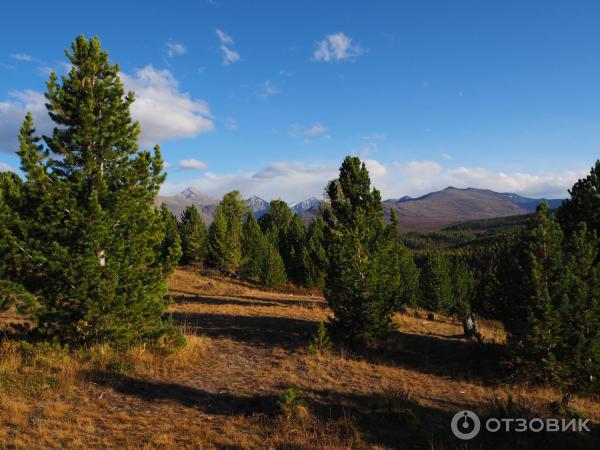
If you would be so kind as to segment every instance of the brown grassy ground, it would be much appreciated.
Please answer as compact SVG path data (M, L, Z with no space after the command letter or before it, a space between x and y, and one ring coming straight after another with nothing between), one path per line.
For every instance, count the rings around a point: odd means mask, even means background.
M487 343L483 346L462 340L460 323L441 317L428 321L424 312L411 310L394 318L399 328L381 348L357 352L337 346L329 353L310 355L305 347L320 322L331 314L322 298L306 292L284 293L268 292L239 281L199 275L190 269L178 269L169 283L174 302L170 309L178 323L191 335L189 345L180 353L161 358L138 346L122 356L103 345L74 352L37 347L24 353L5 342L0 349L0 447L7 448L458 448L556 448L557 442L575 448L586 448L598 443L587 435L573 435L557 441L555 436L483 436L465 446L449 434L449 422L454 413L467 408L482 415L497 414L526 416L551 415L549 404L563 396L552 388L504 385L497 382L502 369L493 363L505 337L497 323L486 322L481 325ZM600 422L600 403L588 398L574 397L573 408L596 423ZM299 401L290 400L284 407L277 406L283 392L297 385Z

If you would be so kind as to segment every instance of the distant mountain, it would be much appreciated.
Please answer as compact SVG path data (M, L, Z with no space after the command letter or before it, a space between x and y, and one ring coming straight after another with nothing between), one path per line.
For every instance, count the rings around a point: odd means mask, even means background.
M198 209L206 223L212 223L212 215L211 206L217 203L217 200L203 193L192 187L188 187L177 195L173 196L157 196L155 200L155 204L158 205L165 203L168 209L178 218L180 217L186 207L193 204Z
M563 200L559 199L546 200L530 198L510 193L500 193L489 190L469 188L463 189L449 187L441 191L433 192L418 198L406 196L396 199L385 200L383 204L387 218L391 208L397 212L400 229L404 231L425 231L439 229L465 221L487 219L527 214L533 212L540 202L547 201L551 208L558 207ZM156 200L157 206L164 202L178 218L187 205L193 204L197 207L207 224L212 222L218 200L207 195L193 188L187 188L175 196L159 196ZM290 205L290 209L301 216L304 223L308 223L320 214L325 201L312 197ZM259 218L268 211L269 202L257 196L253 196L245 200L247 207Z
M299 202L293 203L290 205L290 209L297 214L301 216L307 211L314 206L319 205L322 201L315 197L311 197Z
M527 214L535 210L536 206L545 199L532 199L509 193L499 193L489 190L471 188L461 189L453 187L449 187L441 191L433 192L417 198L403 198L396 200L386 200L383 205L387 215L392 208L397 212L400 228L405 231L424 231L442 228L457 223L466 221ZM552 199L547 201L552 208L558 206L563 200Z
M245 200L245 203L250 210L254 214L257 219L267 212L269 208L269 202L257 196L253 196Z
M531 211L531 212L535 211L536 207L543 201L547 202L550 208L556 208L560 206L565 199L546 199L544 198L540 199L536 199L524 197L517 194L509 193L505 193L501 195L503 195L510 199L514 203L521 207Z

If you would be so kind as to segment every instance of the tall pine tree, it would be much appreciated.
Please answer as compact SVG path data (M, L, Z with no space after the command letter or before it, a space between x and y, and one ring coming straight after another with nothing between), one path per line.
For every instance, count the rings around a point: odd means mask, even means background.
M245 221L243 225L242 250L243 256L243 262L241 270L244 275L250 278L257 279L261 278L267 252L267 240L261 230L253 213L247 212Z
M425 263L421 271L420 284L421 306L430 311L450 313L453 299L452 291L451 270L450 263L447 257L439 250L435 250L426 255Z
M328 268L324 291L329 305L334 313L332 324L340 336L350 340L366 342L375 342L390 329L392 313L397 306L397 294L395 281L400 277L396 265L390 264L388 260L389 240L386 235L381 198L378 190L372 189L367 168L358 158L348 156L341 165L338 179L332 180L327 186L326 191L330 201L330 207L325 210Z
M325 223L322 218L318 217L310 223L305 238L305 242L302 248L302 258L304 270L302 284L307 287L314 288L323 288L325 282L325 278L328 262L325 244Z
M181 216L178 226L181 238L182 256L182 262L188 264L196 264L203 265L208 253L208 232L203 220L195 205L190 205L186 207Z
M9 238L14 252L20 253L21 270L16 281L42 302L38 331L59 340L76 341L105 339L122 343L158 338L170 329L169 323L164 321L166 277L172 269L164 257L165 227L161 213L153 207L153 201L163 180L161 155L157 146L153 153L138 150L139 124L131 120L130 107L134 100L134 93L126 93L119 77L119 67L110 63L97 38L88 39L80 35L66 54L71 65L71 71L59 79L55 73L51 73L46 95L48 113L56 125L51 136L36 137L31 115L27 115L19 136L21 167L26 179L16 214L18 223L10 226Z
M242 229L244 216L246 211L246 207L239 191L233 191L226 194L217 207L215 213L213 222L209 229L209 257L212 265L220 270L227 272L237 272L240 268L242 264Z

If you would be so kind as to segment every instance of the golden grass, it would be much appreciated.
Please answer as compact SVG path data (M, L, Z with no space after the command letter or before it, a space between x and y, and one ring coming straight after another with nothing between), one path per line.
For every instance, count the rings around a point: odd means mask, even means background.
M305 347L320 322L331 315L324 300L313 292L272 292L232 279L200 275L190 268L177 269L170 282L170 291L175 300L170 309L178 323L186 326L187 346L169 355L159 355L140 345L121 353L103 344L73 351L46 345L29 346L5 340L0 345L0 448L123 448L127 449L218 448L398 448L455 448L456 441L448 440L449 420L455 412L466 408L484 414L505 405L510 395L521 409L548 415L548 404L563 397L560 390L547 386L505 385L486 378L474 363L477 345L461 339L462 327L458 321L440 315L428 321L426 311L410 310L393 318L399 330L380 350L359 352L339 346L324 354L310 355ZM574 396L572 407L595 422L600 422L600 403L592 397ZM505 335L498 323L482 321L480 326L486 342L501 344ZM283 412L277 405L281 394L296 384L301 402Z

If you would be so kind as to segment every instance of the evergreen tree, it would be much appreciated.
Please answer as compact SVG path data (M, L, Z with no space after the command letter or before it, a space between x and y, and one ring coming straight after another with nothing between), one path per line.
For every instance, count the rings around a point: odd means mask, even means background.
M19 176L12 172L0 172L0 256L0 279L11 280L17 280L22 267L22 260L27 257L27 253L18 237L22 233L23 225L20 221L16 212L20 207L22 199L23 182Z
M246 207L239 191L233 191L226 194L216 209L213 222L209 229L209 255L212 265L225 272L237 272L241 266L242 262L242 228Z
M513 261L502 268L502 285L503 297L499 299L503 306L503 322L508 334L507 341L511 347L516 365L528 373L532 378L543 379L556 379L558 367L556 350L561 338L559 328L561 318L558 312L566 300L566 280L568 276L563 253L563 233L548 209L547 204L543 203L537 208L537 212L515 248Z
M397 311L404 305L416 305L419 293L419 271L414 261L412 253L405 247L404 243L400 240L398 232L398 220L395 210L390 210L390 222L386 228L389 257L389 264L395 265L397 271L400 276L393 282L398 293L396 304Z
M388 263L389 241L386 236L383 212L380 194L376 189L371 189L369 174L364 164L356 157L347 156L341 166L339 178L332 181L327 185L326 191L331 203L324 213L326 225L327 253L329 262L324 291L327 300L335 315L331 323L338 333L348 339L365 342L372 342L383 336L390 328L392 311L397 307L398 294L395 282L400 276L396 265Z
M432 251L426 257L425 263L421 271L420 283L421 299L421 306L426 309L431 311L449 313L451 309L453 297L452 296L452 287L450 271L450 264L448 258L440 251Z
M287 276L293 283L299 285L303 282L307 268L304 263L303 254L303 248L305 243L306 229L299 215L295 213L287 230L283 247L285 256L284 260Z
M459 258L454 261L451 272L452 282L452 304L450 310L452 314L458 316L462 322L465 337L470 338L475 338L481 341L482 337L480 333L476 313L475 300L477 285L473 271L467 263Z
M182 262L188 264L198 264L202 265L208 254L208 233L203 220L195 205L188 205L182 213L178 227L181 238L182 256Z
M305 239L305 243L302 248L302 264L305 269L303 275L302 284L308 287L315 288L323 288L325 281L325 277L328 263L325 245L325 222L319 217L311 222L308 228Z
M293 218L293 214L284 200L271 200L268 211L262 216L258 220L260 226L264 234L269 236L269 239L280 251L285 248L285 242L288 232L288 230Z
M273 288L278 288L284 285L286 280L285 267L282 259L276 247L264 238L265 240L265 255L263 261L263 266L261 271L260 280L263 285Z
M301 219L297 214L293 214L286 202L279 200L270 201L269 210L259 219L259 223L263 232L271 243L277 248L283 260L288 278L297 284L301 284L305 267L303 266L302 251L302 247L306 231Z
M579 230L575 231L567 242L565 250L566 294L557 306L558 326L557 334L561 337L557 341L557 346L553 351L559 366L557 370L557 378L567 385L574 386L590 385L597 386L600 369L600 267L594 262L598 257L599 240L595 231L588 231L586 224L581 223Z
M585 178L578 180L569 191L571 198L564 201L557 211L557 218L564 231L569 235L580 229L580 223L585 222L589 231L595 231L600 235L600 160L598 160L592 168L589 175Z
M177 265L182 256L181 241L180 235L176 218L168 209L166 204L162 203L160 208L161 216L165 229L164 228L165 235L160 250L161 259L163 262L165 273L170 274L175 266Z
M243 225L243 236L242 241L243 259L242 272L245 276L256 279L260 279L262 275L267 253L267 245L268 241L262 232L256 220L255 216L251 212L247 212L245 221Z
M164 258L165 226L161 213L153 207L153 201L163 180L161 155L157 146L153 154L138 149L139 124L131 120L130 106L134 100L133 93L125 93L119 74L119 67L110 63L97 38L87 39L80 35L66 53L71 65L71 71L59 81L55 73L51 73L46 92L48 114L56 125L51 136L36 137L31 115L27 115L19 135L21 168L26 178L19 203L14 211L15 221L9 225L8 239L13 247L11 254L20 253L20 270L15 281L41 302L38 331L59 340L75 341L105 339L124 343L142 339L154 339L172 329L162 317L165 310L166 278L171 269Z

